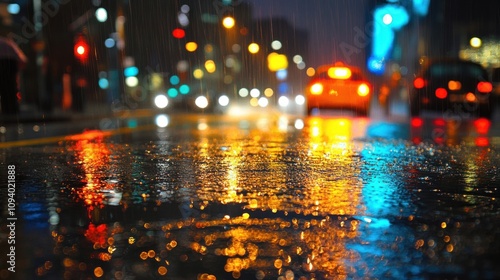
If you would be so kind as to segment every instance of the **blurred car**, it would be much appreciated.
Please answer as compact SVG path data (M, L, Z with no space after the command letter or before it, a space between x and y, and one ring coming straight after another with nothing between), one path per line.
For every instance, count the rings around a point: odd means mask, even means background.
M490 118L491 114L491 107L490 100L492 89L492 85L488 78L488 73L481 65L470 61L455 59L440 59L428 62L414 80L413 85L413 90L410 96L410 112L411 116L419 116L422 110L431 110L444 112L450 110L455 113L472 113L477 116Z
M333 65L325 65L318 68L316 72L307 85L306 92L307 115L311 115L314 109L346 109L353 110L359 115L365 116L368 115L370 104L370 98L372 89L371 85L364 76L359 68L344 65L340 63Z

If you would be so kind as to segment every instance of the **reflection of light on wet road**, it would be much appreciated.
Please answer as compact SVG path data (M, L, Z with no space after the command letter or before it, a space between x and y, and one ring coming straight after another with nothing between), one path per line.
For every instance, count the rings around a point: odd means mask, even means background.
M272 115L243 119L230 118L230 123L207 116L194 117L188 122L180 122L173 117L165 127L151 129L150 136L143 132L123 137L126 144L117 144L117 139L98 131L87 132L65 142L78 164L67 168L82 179L63 184L62 189L76 194L77 203L60 203L61 221L52 233L56 258L62 260L62 274L70 278L81 274L85 277L156 279L164 276L174 279L279 279L425 278L425 265L455 265L456 254L471 249L462 240L467 240L472 229L484 235L474 221L483 219L480 215L468 217L468 213L478 211L475 206L493 209L495 195L490 187L494 171L486 168L499 160L487 148L464 146L458 151L425 142L415 145L408 141L410 126L427 126L426 120L402 124L375 122L360 118L310 117L302 119ZM476 135L486 135L488 123L478 123ZM451 206L461 215L457 219L445 213ZM66 163L69 155L61 152L52 156ZM60 198L76 198L65 192L59 192ZM120 198L109 199L112 192L121 194ZM482 251L488 245L482 238ZM50 185L57 189L57 179ZM50 254L47 261L55 263Z

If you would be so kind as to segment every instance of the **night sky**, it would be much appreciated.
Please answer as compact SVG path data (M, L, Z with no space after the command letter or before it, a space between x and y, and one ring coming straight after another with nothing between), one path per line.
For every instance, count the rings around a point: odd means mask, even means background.
M353 45L359 30L363 30L372 19L373 10L376 6L389 2L381 0L337 0L333 1L313 0L244 0L254 6L253 13L255 18L265 18L281 16L285 17L297 28L306 29L309 33L310 60L308 66L315 66L339 60L358 66L365 66L366 57L370 52L369 45L362 49L359 53L346 58L345 51L342 51L341 45ZM434 48L438 54L440 49L450 49L450 43L461 36L469 36L473 34L480 36L500 38L500 1L482 0L431 0L428 16L420 20L422 24L426 20L430 30L434 30L434 38L440 42L432 41L429 48ZM371 34L365 33L369 39Z
M254 18L286 17L295 28L306 29L309 33L309 49L310 61L306 61L306 65L316 67L320 65L334 62L338 60L342 60L351 64L360 66L364 64L366 48L362 48L359 54L353 55L347 57L339 47L342 42L352 45L355 35L355 26L363 31L367 20L368 4L374 1L356 0L320 1L314 0L310 1L290 0L248 0L253 6Z
M361 48L359 54L347 55L341 48L341 43L353 45L357 29L364 30L366 24L369 19L369 5L373 5L374 1L358 0L349 0L327 1L314 0L310 1L292 0L246 0L253 5L254 18L286 17L291 24L297 28L308 30L310 40L309 44L310 56L310 62L306 61L306 65L315 67L320 65L334 62L340 60L351 64L360 66L364 65L367 49Z

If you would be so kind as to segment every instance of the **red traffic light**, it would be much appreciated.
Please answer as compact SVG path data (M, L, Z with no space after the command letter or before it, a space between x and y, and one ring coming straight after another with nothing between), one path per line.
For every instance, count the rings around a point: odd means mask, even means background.
M81 38L79 38L76 42L74 46L74 54L76 58L82 62L83 62L88 58L89 50L89 46L85 39Z

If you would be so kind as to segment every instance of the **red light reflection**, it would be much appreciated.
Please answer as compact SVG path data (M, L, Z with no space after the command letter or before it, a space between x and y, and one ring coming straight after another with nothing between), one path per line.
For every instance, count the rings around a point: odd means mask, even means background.
M478 147L485 147L489 146L490 143L488 138L486 137L477 137L475 140L475 145Z

